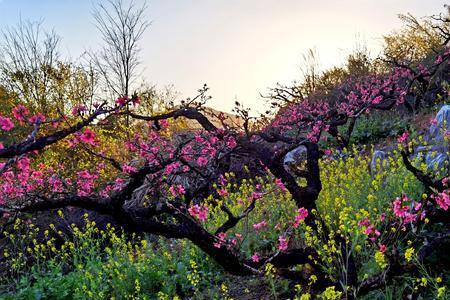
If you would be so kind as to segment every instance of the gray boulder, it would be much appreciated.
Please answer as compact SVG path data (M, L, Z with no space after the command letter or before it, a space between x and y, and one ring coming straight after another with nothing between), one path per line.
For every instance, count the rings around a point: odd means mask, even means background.
M445 133L446 131L450 132L450 105L443 105L435 117L435 122L430 127L426 139L428 145L424 146L418 147L417 151L426 164L429 171L437 173L444 172L437 177L441 177L448 173L450 160L449 151L449 143L445 139Z
M383 166L383 162L387 160L387 156L388 157L386 152L381 150L377 150L373 153L370 165L370 173L372 176L382 170Z
M284 166L287 171L292 171L302 165L302 163L306 161L307 159L307 149L305 146L301 145L296 148L292 150L285 155L283 163L284 163Z
M445 130L450 131L450 105L444 105L439 111L436 116L435 119L436 122L430 126L429 131L428 140L429 142L437 145L441 145L445 143L444 138L444 134Z

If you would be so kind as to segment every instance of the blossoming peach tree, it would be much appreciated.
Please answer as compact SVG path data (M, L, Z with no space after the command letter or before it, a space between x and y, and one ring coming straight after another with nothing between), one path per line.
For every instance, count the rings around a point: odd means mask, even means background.
M376 110L386 110L405 103L407 96L412 93L418 80L432 78L439 68L448 66L450 54L446 49L430 66L417 68L397 66L388 73L349 79L338 87L339 97L332 100L291 102L284 105L269 122L259 123L252 119L243 107L237 105L236 112L242 120L238 126L222 118L214 124L204 106L206 89L202 89L198 96L167 112L156 115L142 115L124 108L139 105L139 97L121 97L113 104L99 103L88 109L82 105L73 108L72 115L50 120L40 113L32 115L25 106L19 105L13 109L10 116L0 116L0 126L3 137L14 137L17 129L28 130L28 134L22 141L0 144L0 204L3 218L12 218L18 213L31 213L68 207L78 207L110 216L127 231L155 234L170 238L189 240L217 262L227 272L238 275L263 275L268 264L274 267L277 275L311 287L311 292L319 293L330 287L343 291L349 297L366 293L383 285L397 275L414 270L414 266L403 261L392 248L393 240L379 241L380 231L395 223L406 228L401 235L410 230L408 224L420 223L425 218L449 221L445 213L450 205L447 179L435 180L414 166L409 159L411 150L407 143L407 136L402 136L399 140L405 165L429 189L431 197L414 201L402 194L392 202L393 216L380 215L380 222L375 224L367 218L359 221L369 243L377 244L385 264L383 272L371 278L361 278L351 249L351 241L343 235L331 235L326 223L317 211L316 201L322 188L320 175L319 160L328 149L320 149L319 144L324 131L334 137L344 146L348 146L352 125L360 115ZM267 191L263 185L256 185L246 198L240 200L240 209L230 207L226 200L229 192L245 179L261 176L272 183L277 192L289 194L296 208L292 218L278 224L279 234L272 252L253 252L249 255L240 248L244 233L229 233L251 215ZM124 115L133 120L145 124L143 132L129 138L124 145L134 160L122 161L108 157L101 151L105 146L97 139L96 130L99 125ZM52 165L39 162L39 158L48 148L57 143L67 143L69 148L90 153L103 160L95 169L80 169L69 175L64 173L64 160ZM323 269L322 258L316 249L301 241L306 235L291 236L302 225L326 244L332 242L344 262L343 271L333 277ZM306 148L306 160L294 172L284 165L285 154L300 146ZM201 129L171 132L169 123L178 118L190 119L198 123ZM117 169L118 175L103 182L98 178L107 163ZM205 224L220 212L226 216L223 222L214 227ZM257 231L269 226L264 219L251 225ZM449 235L444 233L429 244L434 246ZM419 255L426 255L433 247L426 247ZM238 183L229 188L229 180ZM308 268L294 268L302 265ZM235 177L224 176L232 173Z

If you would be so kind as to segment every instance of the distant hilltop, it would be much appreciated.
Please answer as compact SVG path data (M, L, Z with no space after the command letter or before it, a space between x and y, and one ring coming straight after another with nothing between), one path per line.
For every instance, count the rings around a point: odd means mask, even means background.
M210 107L203 107L203 112L208 119L218 128L227 127L242 127L243 123L243 119L237 115L216 110ZM197 130L202 128L200 124L196 120L182 119L188 129L193 130Z

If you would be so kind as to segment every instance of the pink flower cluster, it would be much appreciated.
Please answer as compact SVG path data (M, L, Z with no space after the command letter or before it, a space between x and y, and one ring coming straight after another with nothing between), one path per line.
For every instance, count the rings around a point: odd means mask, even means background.
M208 159L206 157L202 156L200 156L199 158L198 156L197 163L200 167L206 166L207 162L208 164Z
M52 176L48 178L48 182L51 188L51 191L54 192L62 192L64 188L64 185L62 180L56 175L52 175Z
M28 119L29 122L33 124L41 123L45 121L46 119L44 115L41 113L39 112L35 115L34 115Z
M208 207L206 206L200 206L196 204L196 205L191 206L188 210L189 214L195 218L196 218L202 222L204 222L207 220L208 216Z
M136 172L137 171L136 168L128 164L123 164L122 166L122 170L124 173L131 174Z
M285 186L281 180L282 179L276 178L275 180L275 184L279 187L281 191L285 193L286 191L287 193L287 190Z
M251 201L261 199L263 197L263 193L262 192L254 191L253 191L249 197L249 199L247 200Z
M375 242L378 237L380 236L380 232L377 230L373 224L372 225L370 221L367 217L357 222L360 227L365 227L364 233L370 241Z
M172 185L169 189L169 190L173 197L177 197L185 194L185 190L183 186L181 185Z
M127 96L125 96L117 98L116 103L117 104L121 107L125 105L128 101L129 100Z
M447 211L450 206L450 194L449 196L450 190L447 190L443 192L432 196L438 205L439 207L445 211Z
M294 224L294 228L297 228L303 220L304 221L308 216L308 210L306 208L302 207L297 210L297 215L295 217Z
M95 133L88 128L86 128L82 134L79 137L80 140L85 143L88 144L94 145L95 143Z
M0 128L5 131L9 131L13 129L14 128L14 124L9 117L4 117L0 115Z
M266 220L264 220L258 223L253 224L252 227L256 230L260 230L267 227L268 223L267 224Z
M226 189L222 188L223 189L219 189L217 192L220 197L224 197L228 196L228 191Z
M284 251L288 249L288 241L286 237L284 236L279 236L278 240L279 244L278 243L278 248L280 251Z
M234 149L237 145L237 143L234 137L235 136L230 136L226 138L226 146L231 149Z
M72 138L67 140L69 147L74 147L80 143L81 142L92 145L96 145L95 137L95 133L91 130L88 128L86 128L83 133L78 133Z
M403 223L411 223L416 222L419 218L424 220L425 216L425 211L420 212L422 205L420 202L410 201L405 193L402 193L402 196L395 199L393 203L393 207L394 215L401 219Z
M223 232L221 232L217 234L218 241L213 244L213 246L217 248L221 248L222 245L226 243L226 238L227 234Z
M377 229L376 230L374 225L370 225L365 229L364 233L368 238L370 241L375 242L375 241L380 235L380 233Z
M89 196L94 190L95 185L95 181L98 177L98 175L91 174L88 170L84 170L77 173L77 187L78 195L81 196Z
M251 257L252 261L256 263L260 261L261 257L258 255L259 254L255 252Z
M21 104L19 104L19 105L14 108L13 107L12 113L15 119L19 121L19 123L23 124L26 118L28 117L29 113L28 109L24 106Z
M408 138L408 132L404 132L397 140L399 144L403 144Z
M0 163L0 168L5 168L0 177L0 200L1 204L12 200L16 200L28 193L44 187L46 182L50 182L50 179L44 180L44 172L46 168L43 164L38 164L39 171L35 170L31 167L31 159L27 157L23 157L17 160L15 169L13 166L6 166L5 163Z
M73 116L77 116L82 112L86 111L86 107L84 105L80 104L81 105L75 105L72 110L72 114Z

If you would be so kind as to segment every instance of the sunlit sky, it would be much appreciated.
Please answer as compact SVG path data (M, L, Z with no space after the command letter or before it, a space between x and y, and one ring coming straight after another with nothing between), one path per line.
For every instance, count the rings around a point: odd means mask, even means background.
M417 16L431 15L443 11L444 0L273 0L166 0L148 1L147 17L152 23L141 40L143 75L147 81L161 87L172 83L182 97L192 96L206 82L211 89L210 94L213 98L209 105L228 112L236 99L251 107L262 109L263 100L258 93L264 93L277 82L288 83L301 77L302 55L310 48L316 48L321 68L341 64L355 46L357 39L365 41L372 55L379 54L383 35L400 26L397 14L409 12ZM64 56L76 59L84 50L97 48L101 42L91 15L93 4L92 0L0 0L0 28L15 24L20 20L43 20L45 28L53 28L62 38L61 51Z

